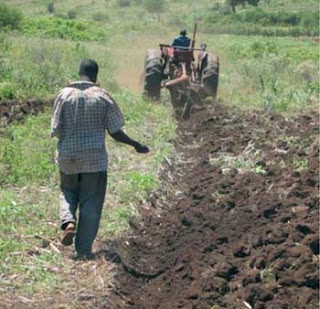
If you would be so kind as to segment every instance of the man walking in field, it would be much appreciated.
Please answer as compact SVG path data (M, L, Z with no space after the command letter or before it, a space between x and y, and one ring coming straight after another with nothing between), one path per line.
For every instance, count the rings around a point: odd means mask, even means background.
M88 259L93 257L92 250L92 245L97 233L106 191L108 158L105 146L105 131L107 130L114 140L133 146L138 153L147 153L149 149L126 135L122 130L124 123L123 116L115 101L108 95L106 91L96 85L98 70L98 65L94 60L86 59L81 62L79 71L80 81L73 82L61 91L55 100L51 125L51 136L58 138L57 162L59 166L61 183L60 210L61 227L64 232L61 240L63 245L72 245L75 236L76 257ZM79 207L79 220L76 219L76 212Z

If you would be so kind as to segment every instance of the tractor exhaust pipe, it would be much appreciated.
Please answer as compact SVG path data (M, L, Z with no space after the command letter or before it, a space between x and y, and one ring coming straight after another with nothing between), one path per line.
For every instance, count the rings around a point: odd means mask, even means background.
M195 22L194 26L193 37L191 43L191 48L194 48L195 47L196 37L197 29L197 25Z

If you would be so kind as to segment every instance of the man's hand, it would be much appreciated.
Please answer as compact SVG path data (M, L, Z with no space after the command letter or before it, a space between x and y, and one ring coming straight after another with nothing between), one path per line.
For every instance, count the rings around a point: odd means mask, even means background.
M133 140L128 136L120 129L117 132L110 134L112 138L119 142L132 146L135 148L136 152L141 153L147 153L149 152L149 148L146 146L145 146L134 140Z
M139 143L136 144L134 148L135 148L136 152L141 153L147 153L149 152L149 148L146 146L142 145Z

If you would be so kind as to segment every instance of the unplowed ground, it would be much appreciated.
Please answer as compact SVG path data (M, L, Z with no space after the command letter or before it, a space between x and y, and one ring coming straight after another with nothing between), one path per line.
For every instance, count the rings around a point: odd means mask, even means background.
M293 119L267 114L236 115L219 106L212 106L193 115L189 121L180 123L176 148L179 153L173 162L168 161L163 177L164 189L154 194L147 203L141 206L141 223L132 222L133 233L121 242L118 252L121 259L115 279L116 291L110 301L92 303L90 308L183 309L237 308L272 309L289 309L318 308L319 266L318 210L319 165L318 156L318 115L304 115Z

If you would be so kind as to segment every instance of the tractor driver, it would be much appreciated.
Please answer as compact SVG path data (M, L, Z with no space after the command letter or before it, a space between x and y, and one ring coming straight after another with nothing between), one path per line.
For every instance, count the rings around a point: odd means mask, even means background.
M183 29L183 30L180 31L180 36L179 36L175 38L174 39L171 45L171 46L176 47L190 47L191 38L187 37L187 31Z

